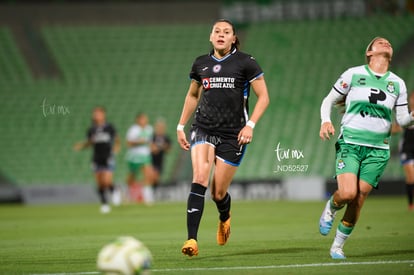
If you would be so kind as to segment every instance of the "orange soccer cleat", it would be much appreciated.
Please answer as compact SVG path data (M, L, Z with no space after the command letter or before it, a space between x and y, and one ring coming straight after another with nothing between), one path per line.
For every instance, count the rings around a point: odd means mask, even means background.
M197 241L194 239L190 239L186 241L185 242L181 250L183 254L188 256L190 257L199 255L198 254L198 248Z
M229 217L226 221L222 222L223 221L219 221L219 223L217 233L217 243L220 245L225 245L228 240L230 236L230 224L231 218Z

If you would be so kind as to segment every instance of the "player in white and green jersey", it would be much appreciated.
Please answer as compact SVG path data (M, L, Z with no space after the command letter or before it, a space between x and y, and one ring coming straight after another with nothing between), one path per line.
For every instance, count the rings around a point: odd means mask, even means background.
M342 121L341 134L345 142L360 145L384 149L389 149L390 130L392 119L392 111L395 106L402 106L407 104L405 82L393 73L389 71L382 75L375 75L368 65L364 65L348 69L335 84L332 88L341 96L346 96L346 109Z
M396 75L388 70L393 52L392 46L386 38L376 37L369 44L366 51L367 64L351 68L344 72L334 85L330 92L324 99L321 106L321 123L320 136L323 140L328 139L335 133L335 129L330 120L330 115L333 105L342 102L346 105L341 124L341 129L336 146L336 176L338 184L338 188L327 203L320 219L319 227L321 235L327 235L332 227L336 212L346 205L346 210L336 232L335 238L330 250L330 254L333 259L344 259L343 245L351 233L359 217L361 209L365 200L372 189L377 188L378 182L385 168L390 156L389 147L392 117L392 113L395 108L397 122L402 126L408 126L414 119L414 113L409 114L407 104L407 91L404 81Z
M128 151L126 155L129 169L127 180L128 185L130 190L134 186L137 172L141 172L143 176L143 191L144 203L150 204L154 202L152 186L153 182L152 177L152 166L151 151L150 147L153 139L153 130L152 126L148 124L148 119L147 115L143 113L139 113L136 117L136 122L128 129L126 137L128 147Z

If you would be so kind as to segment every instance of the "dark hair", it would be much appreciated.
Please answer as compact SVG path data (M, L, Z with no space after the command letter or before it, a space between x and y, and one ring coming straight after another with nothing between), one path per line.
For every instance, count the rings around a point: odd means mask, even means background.
M232 45L232 49L234 48L239 49L240 43L240 42L237 35L236 34L236 30L234 25L230 20L226 19L219 19L215 21L213 25L218 24L216 23L224 22L229 24L230 26L231 24L232 30L233 32L236 37L236 39L234 43Z
M137 119L142 117L147 115L146 114L145 112L139 112L135 115L137 116L135 118Z
M98 110L103 112L106 113L106 111L105 107L101 106L96 106L93 108L93 112L94 111Z

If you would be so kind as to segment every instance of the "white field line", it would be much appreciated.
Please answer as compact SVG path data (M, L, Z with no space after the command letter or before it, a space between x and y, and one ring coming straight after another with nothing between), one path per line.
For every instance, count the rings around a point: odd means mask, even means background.
M379 265L402 264L409 264L414 267L414 260L407 260L395 261L389 260L391 261L383 261L361 262L348 262L326 263L297 264L281 265L253 266L243 266L221 267L185 268L175 268L157 269L153 269L150 271L155 273L159 272L161 273L170 272L174 272L181 271L179 272L196 271L209 271L232 270L249 270L272 269L289 269L311 267L327 267L336 266L359 265ZM93 271L91 272L86 272L64 273L52 273L30 274L31 275L89 275L102 274L99 272Z

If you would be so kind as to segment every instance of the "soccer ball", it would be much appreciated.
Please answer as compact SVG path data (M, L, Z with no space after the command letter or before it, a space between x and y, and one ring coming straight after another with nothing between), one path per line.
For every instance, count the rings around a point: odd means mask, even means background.
M98 254L97 265L98 270L108 275L142 275L149 274L152 260L152 256L148 248L141 242L133 237L125 236L126 237L121 237L103 247Z

